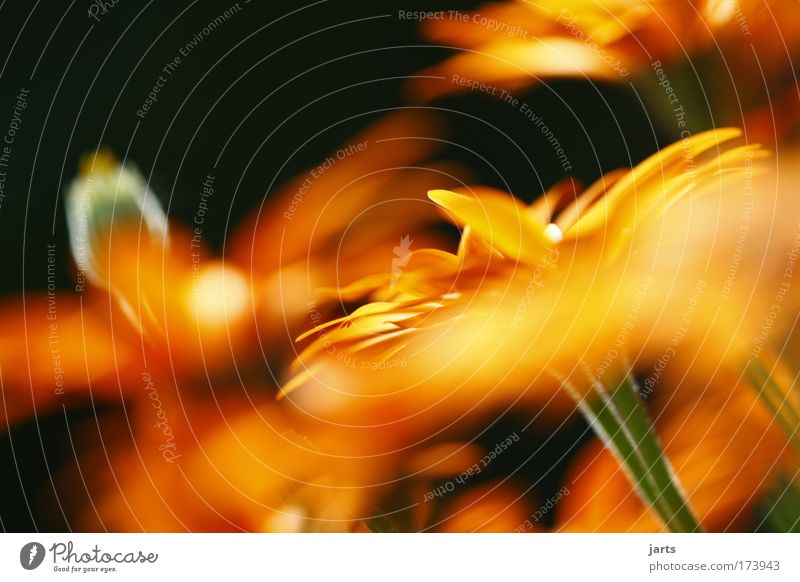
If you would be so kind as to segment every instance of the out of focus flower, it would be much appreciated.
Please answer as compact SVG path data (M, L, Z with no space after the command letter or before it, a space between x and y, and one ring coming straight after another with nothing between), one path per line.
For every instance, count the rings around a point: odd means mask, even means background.
M427 99L474 89L496 94L499 87L507 91L533 86L555 78L584 78L613 82L634 82L665 104L669 100L666 117L673 118L673 108L683 107L690 119L713 119L714 123L746 125L749 133L769 136L789 130L785 115L777 128L758 108L783 100L774 97L777 88L792 104L791 124L797 125L798 96L794 82L787 85L792 69L790 53L800 45L800 28L795 21L796 4L790 0L771 2L760 0L681 0L669 2L572 0L567 2L512 1L482 5L473 12L424 22L423 35L432 42L460 49L458 54L421 72L411 87L414 95ZM701 92L690 89L693 83L709 84ZM724 80L712 71L726 71ZM753 116L742 116L742 109L753 112Z
M768 4L760 1L713 0L660 3L620 1L602 2L578 0L559 2L545 0L541 2L514 1L485 4L467 17L447 18L425 22L423 34L433 42L461 47L468 50L443 64L430 69L427 73L449 77L454 73L471 74L472 78L510 88L528 86L547 78L558 77L623 78L658 61L668 62L699 54L717 45L723 45L722 50L733 50L739 45L753 46L767 67L776 66L775 59L788 59L785 47L794 47L800 39L800 30L788 17L795 8L792 1L781 1ZM433 90L456 92L460 87L451 84L450 89L428 85ZM782 46L769 41L780 34Z
M392 530L423 530L506 529L517 523L528 507L525 495L505 484L475 489L465 487L447 498L443 515L430 513L436 504L427 500L438 481L453 479L485 456L477 445L448 440L446 427L428 441L409 446L400 435L383 426L361 427L336 426L297 414L281 404L250 402L224 394L214 402L199 396L184 396L181 402L168 396L160 403L165 410L180 410L181 414L170 418L181 456L175 463L165 463L159 450L163 436L147 430L152 411L142 407L134 411L135 435L124 434L112 419L98 421L103 445L81 457L81 474L71 478L81 481L91 501L80 511L80 528L92 530L105 528L115 531L360 531L368 524L377 530L383 522ZM395 498L412 500L386 512L382 508ZM86 428L80 442L86 442L94 426Z
M424 216L436 217L432 204L425 200L423 183L459 184L462 171L456 165L432 160L441 131L432 115L402 112L379 121L294 182L268 196L267 203L232 236L226 257L216 258L202 238L167 219L147 180L131 163L121 162L106 150L87 156L65 196L71 246L76 268L76 292L61 289L9 299L1 307L5 324L0 335L0 358L7 395L3 420L18 421L49 410L59 401L69 406L92 395L106 401L144 397L141 376L147 372L163 389L194 389L258 369L257 378L245 378L250 389L275 389L271 375L280 376L294 337L314 319L336 308L314 302L317 287L347 283L373 270L390 268L394 246L408 234L420 244L440 241L429 232ZM272 371L257 363L267 351ZM410 225L412 215L422 220Z
M4 300L0 309L3 325L0 335L0 364L2 368L4 397L0 402L0 429L51 410L60 399L69 406L88 398L88 387L92 386L94 397L100 399L112 399L119 394L122 385L127 386L127 379L138 372L135 337L126 322L114 329L108 314L112 307L102 296L83 303L78 296L51 295L47 291Z
M194 368L199 357L212 369L221 364L227 348L242 353L252 338L252 323L249 319L249 290L244 273L232 264L214 260L192 261L192 253L209 254L202 242L191 243L190 237L175 224L169 233L167 220L159 203L142 175L129 164L121 164L108 152L101 152L84 160L81 175L69 188L66 198L71 247L77 267L80 288L89 285L104 292L148 343L168 352L170 365L181 369Z
M77 431L79 447L99 440L80 457L80 480L91 494L82 520L87 527L126 530L351 530L378 512L370 503L381 497L392 474L420 451L397 452L392 434L372 428L364 431L330 428L282 406L268 405L276 387L270 376L286 374L294 336L323 314L336 313L337 306L317 300L316 288L346 283L375 270L391 271L397 245L406 240L422 245L441 242L428 226L439 217L425 195L423 184L460 185L463 172L457 165L432 160L441 131L431 115L404 112L382 119L289 185L272 194L229 241L225 258L217 260L199 237L166 218L145 177L129 163L122 163L105 151L87 157L66 196L72 249L76 264L78 294L63 290L6 303L6 326L0 337L0 362L4 369L4 418L16 423L59 404L68 406L93 398L100 402L124 402L124 419L95 421ZM3 364L24 359L53 363L49 366L11 367Z
M415 240L415 246L442 241L429 227L439 219L434 207L424 196L432 183L450 186L463 183L466 172L458 165L436 159L444 132L437 117L425 112L401 111L382 118L349 140L318 165L310 168L274 192L269 192L263 203L240 225L226 245L225 261L237 264L247 273L252 286L253 310L258 314L259 338L264 349L279 349L282 357L292 357L294 338L316 318L332 313L319 299L319 288L340 286L376 272L389 272L394 256L394 248L406 237Z
M306 427L291 423L285 412L268 405L257 409L218 407L209 402L194 399L184 403L184 412L192 421L182 430L177 426L181 456L179 464L164 463L158 452L158 440L148 439L146 432L118 450L114 447L110 458L84 459L84 466L91 476L88 486L92 494L92 505L82 510L81 526L91 530L105 528L116 531L350 531L377 512L371 504L386 490L386 473L394 459L356 455L358 446L341 430L333 441L318 432L309 435Z
M448 505L436 531L458 533L484 532L483 533L513 532L532 512L529 494L503 482L490 482L486 484L476 487L461 495L454 501Z

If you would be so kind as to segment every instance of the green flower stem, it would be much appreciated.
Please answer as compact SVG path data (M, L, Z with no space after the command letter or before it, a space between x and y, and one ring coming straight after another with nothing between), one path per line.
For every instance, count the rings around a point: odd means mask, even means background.
M768 493L765 502L766 515L764 519L770 531L781 533L800 533L800 484L787 476L782 476L773 490Z
M696 532L701 530L699 523L692 513L669 462L664 453L654 428L645 410L639 401L638 388L633 378L627 373L617 387L610 392L598 381L594 381L593 390L588 395L578 397L578 404L584 415L605 444L618 458L629 479L645 503L654 511L665 526L672 532Z
M800 453L800 415L793 404L790 389L783 389L761 358L754 358L748 364L746 374L751 384L765 404L770 410L776 420L786 432L796 450Z

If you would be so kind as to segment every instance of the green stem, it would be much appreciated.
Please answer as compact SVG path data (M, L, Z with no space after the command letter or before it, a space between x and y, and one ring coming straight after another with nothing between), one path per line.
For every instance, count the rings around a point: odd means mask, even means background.
M770 530L779 533L800 533L800 484L787 476L782 476L777 482L775 488L766 495L766 512L765 521L769 526Z
M654 428L645 410L639 401L638 388L631 375L627 374L617 387L609 392L598 380L593 383L594 392L578 398L578 403L584 415L606 445L618 458L629 479L643 500L671 532L695 532L701 530L699 523L692 513L669 462L664 453Z
M790 387L788 391L782 388L760 357L752 360L748 363L746 374L751 384L770 411L789 437L796 450L800 453L800 416L792 403Z

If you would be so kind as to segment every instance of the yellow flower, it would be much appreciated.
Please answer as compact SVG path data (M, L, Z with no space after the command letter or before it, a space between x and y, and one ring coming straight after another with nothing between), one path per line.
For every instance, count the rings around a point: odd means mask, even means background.
M438 190L428 193L464 231L456 254L431 249L414 252L400 277L372 277L342 290L348 300L368 293L373 300L350 315L315 328L299 339L315 338L296 363L297 375L283 387L297 405L331 422L359 425L381 420L413 443L468 415L490 415L511 407L537 410L536 417L564 418L577 405L616 455L631 459L625 463L628 477L665 525L674 531L695 531L699 526L681 493L637 396L628 353L638 361L653 330L647 325L655 313L678 321L679 313L669 298L690 281L684 273L657 273L673 287L658 286L648 269L627 269L634 255L646 250L652 260L659 254L636 244L638 239L653 242L649 233L670 217L666 211L686 194L698 197L740 187L754 171L752 160L762 155L757 146L737 145L738 130L722 130L695 136L663 150L630 171L613 173L579 195L565 196L563 186L555 188L528 207L509 195L486 189L471 189L468 195ZM617 420L635 414L636 437L624 437ZM640 446L650 455L644 461L631 454Z

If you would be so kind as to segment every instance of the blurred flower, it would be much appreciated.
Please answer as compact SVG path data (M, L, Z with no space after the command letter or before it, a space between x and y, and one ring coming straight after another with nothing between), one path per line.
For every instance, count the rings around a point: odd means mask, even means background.
M364 427L335 426L294 412L279 404L251 401L225 394L214 401L195 396L163 400L164 409L181 411L171 422L180 453L179 461L165 464L158 447L163 438L149 427L154 412L143 407L134 410L135 435L125 434L111 417L85 427L78 442L100 441L103 446L89 447L90 453L81 456L80 474L70 475L71 480L87 491L90 502L80 509L80 529L122 531L254 531L287 532L316 531L361 531L366 523L377 529L380 523L389 524L388 529L404 531L448 527L498 527L494 512L508 503L509 515L501 522L509 527L526 505L522 494L502 495L507 486L492 488L499 496L466 488L446 503L447 513L435 523L425 495L439 480L452 478L481 459L483 452L477 445L447 440L447 430L427 441L408 447L402 436L382 426Z
M0 315L3 325L0 335L0 367L2 371L4 399L0 399L0 429L51 410L60 399L69 406L86 399L90 385L97 399L113 399L137 370L135 335L128 332L126 323L114 330L108 315L111 307L103 297L84 302L76 296L49 295L46 291L8 299L0 303Z
M319 298L318 289L342 286L367 275L390 270L394 256L393 249L404 236L417 240L416 244L441 244L442 238L429 227L439 219L434 206L424 196L432 183L449 187L463 183L466 172L459 165L435 159L445 133L437 117L427 112L406 110L381 118L329 155L320 165L309 168L274 192L269 192L263 203L240 225L226 244L225 260L239 265L249 275L254 303L252 308L258 315L260 341L264 350L276 350L281 358L293 356L293 339L308 327L313 318L327 316L333 313Z
M232 375L246 376L248 389L275 389L269 374L279 376L292 353L292 340L314 319L337 309L316 301L316 288L346 283L376 269L390 270L394 245L408 232L421 243L437 244L441 238L429 232L429 222L436 217L432 204L424 200L424 183L459 184L462 170L455 165L431 160L442 132L433 116L405 111L378 121L353 140L360 147L345 144L324 162L275 193L233 234L224 257L216 258L200 236L167 219L146 178L131 163L119 161L107 150L86 156L65 197L71 246L76 268L76 292L61 289L9 299L0 306L6 324L0 334L0 359L7 391L4 420L19 421L50 409L64 395L69 406L92 395L107 400L142 396L141 374L145 371L173 389L199 389L218 380L228 382ZM258 362L269 353L268 374ZM284 218L299 198L305 203ZM26 360L30 366L11 365Z
M795 4L789 1L772 2L769 6L759 1L713 0L660 3L620 1L603 2L579 0L564 2L546 0L540 2L515 1L485 4L467 18L442 19L425 22L423 34L433 42L469 49L445 63L429 69L426 73L448 77L454 73L470 74L476 79L510 88L531 85L547 77L572 76L622 80L630 73L649 66L652 62L682 59L721 44L723 50L735 50L749 38L767 66L775 66L774 58L787 57L784 46L795 47L800 39L800 29L784 16L791 15ZM428 84L428 90L454 92L460 88L455 84L448 89ZM777 46L769 40L778 33L783 40L783 46ZM425 84L419 82L418 89L424 92Z
M201 239L166 216L145 174L103 149L86 157L64 196L77 288L26 294L0 304L1 427L77 404L105 404L90 422L69 423L77 462L58 471L81 529L123 531L544 531L553 518L559 531L684 531L757 529L759 503L781 479L797 476L797 454L788 447L800 423L795 360L799 344L787 328L800 306L791 284L800 246L793 205L777 210L780 197L752 184L764 155L751 136L783 137L797 127L797 88L789 57L800 45L795 2L738 0L523 2L487 4L474 13L430 21L423 29L427 38L463 51L412 80L412 92L424 100L474 89L485 93L529 87L556 77L627 82L647 101L668 107L655 117L684 138L633 167L608 173L586 189L571 179L558 183L531 204L487 186L464 187L467 170L437 158L444 133L437 117L411 107L382 118L279 188L270 183L262 203L227 240L219 257ZM520 436L487 445L499 419L555 434L578 409L601 438L581 451L558 494L546 497L526 460L508 471L530 448L530 440L480 474ZM738 117L746 131L723 129L693 135L695 128ZM462 230L457 248L437 225L442 214ZM753 199L774 207L756 235ZM307 346L296 358L296 338Z
M356 455L358 445L342 430L331 440L320 434L306 435L302 426L289 422L286 412L268 405L252 410L243 399L239 406L217 408L209 402L195 399L184 403L184 412L192 421L177 432L181 453L180 463L164 463L157 451L157 444L146 437L146 433L112 452L109 459L84 460L91 478L88 485L93 502L82 511L81 527L90 530L106 528L115 531L351 531L363 520L374 515L375 509L370 505L386 487L383 481L391 461L388 457Z
M513 532L531 514L532 508L527 494L506 483L500 482L491 482L473 488L461 495L454 502L449 503L439 524L435 531L455 533L470 533L474 532L491 533Z
M112 409L78 431L80 487L91 493L81 513L84 528L149 531L243 529L256 531L353 530L378 511L370 504L384 493L387 479L420 451L396 451L393 434L373 428L361 430L327 426L284 405L267 404L276 387L271 377L286 373L294 336L316 319L337 311L337 306L317 299L317 287L343 284L375 270L391 273L398 241L438 244L442 238L429 230L439 214L425 197L423 184L460 185L463 170L454 164L432 160L441 132L433 116L403 111L379 121L295 181L277 191L229 240L225 257L217 260L195 232L187 232L173 221L168 222L145 177L129 163L123 163L104 151L86 157L66 197L78 293L55 289L52 296L26 296L3 306L8 324L0 336L0 366L19 358L54 363L5 374L4 418L16 423L60 404L71 406L90 399L123 403L124 416Z
M421 32L431 42L460 49L458 54L425 70L412 82L411 91L417 97L428 99L476 88L496 95L495 87L508 91L536 85L554 78L585 78L610 82L634 82L666 115L655 114L660 123L675 116L674 107L684 107L688 117L700 123L693 130L705 129L721 123L745 126L748 133L763 139L787 134L786 119L796 126L798 106L797 84L791 80L791 54L800 47L800 28L795 21L796 4L790 0L765 3L761 0L683 0L672 2L571 0L567 2L513 0L502 3L483 4L473 13L425 22ZM775 102L776 89L794 105L780 108L791 117L783 117L777 127L758 110ZM666 104L664 90L670 91L669 109L662 109ZM703 85L699 90L690 88L694 82Z

